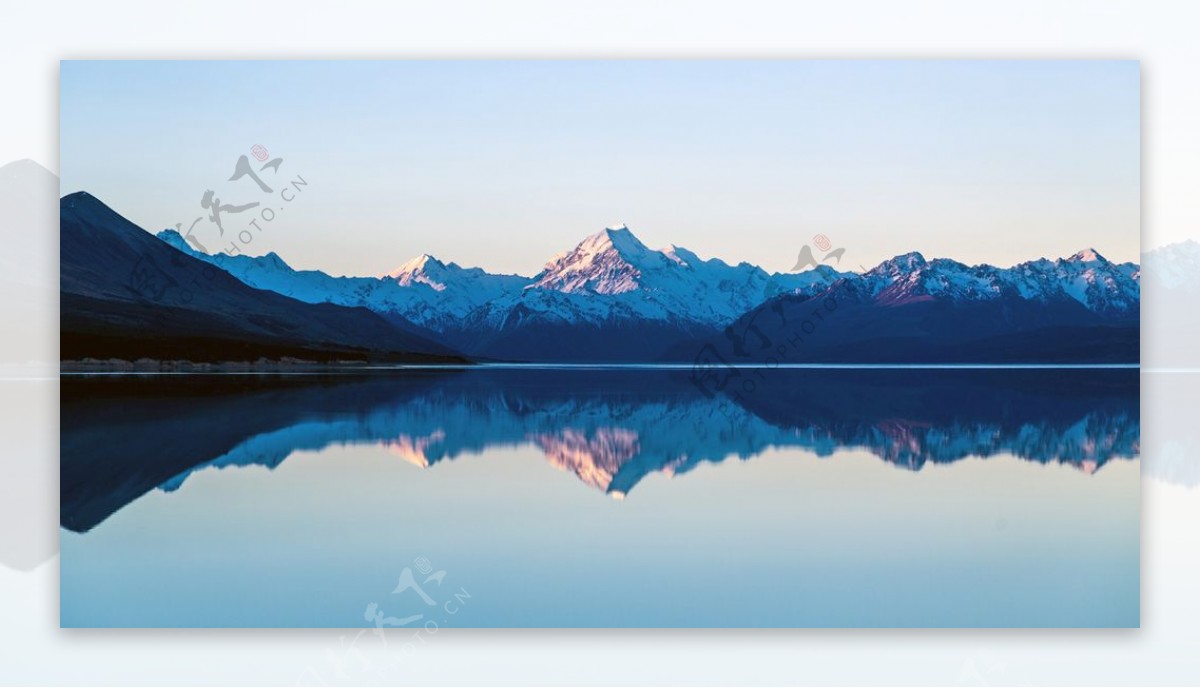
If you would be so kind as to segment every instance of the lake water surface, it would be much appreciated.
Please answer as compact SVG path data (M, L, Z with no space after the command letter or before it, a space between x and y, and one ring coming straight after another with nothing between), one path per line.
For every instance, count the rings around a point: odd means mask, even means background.
M688 369L495 368L296 375L64 376L61 385L61 625L120 626L488 627L1137 626L1139 622L1139 371L1116 369L740 369L719 380L697 377Z

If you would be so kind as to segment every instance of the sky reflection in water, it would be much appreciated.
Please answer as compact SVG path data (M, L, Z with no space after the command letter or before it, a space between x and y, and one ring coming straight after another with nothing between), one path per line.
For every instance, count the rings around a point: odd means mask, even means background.
M1138 625L1139 434L1137 370L767 371L751 393L708 396L682 371L489 370L332 377L64 379L62 387L62 621L64 626L363 626L369 603L396 620L418 613L447 626L1132 626ZM439 604L429 607L411 593L393 595L400 573L422 556L446 576L426 590ZM451 616L440 603L462 589L470 593Z

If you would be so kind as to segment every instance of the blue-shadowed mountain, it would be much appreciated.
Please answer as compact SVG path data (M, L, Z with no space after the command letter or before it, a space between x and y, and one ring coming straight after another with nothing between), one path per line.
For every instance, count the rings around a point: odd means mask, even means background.
M429 338L420 327L384 318L369 309L307 303L267 290L257 289L155 238L85 192L64 196L60 201L61 359L107 358L209 361L249 361L290 357L309 360L370 360L436 362L462 362L453 351Z
M715 371L737 363L826 362L890 363L1137 363L1139 359L1140 270L1134 263L1114 264L1092 249L1060 260L1039 259L1003 269L986 265L968 266L945 258L929 261L916 252L895 257L864 273L843 275L826 289L814 294L786 293L773 298L740 317L719 336L676 347L670 354L681 359L692 358Z
M895 257L864 273L840 272L826 265L800 273L770 273L746 262L733 265L676 246L650 250L624 225L589 236L569 251L556 255L535 276L495 275L424 255L381 277L333 277L318 271L296 271L275 254L259 257L204 254L191 248L173 229L158 234L164 242L223 269L252 286L271 290L308 302L358 306L426 328L448 345L475 357L537 361L692 361L710 351L718 361L863 362L1137 362L1141 270L1133 263L1115 264L1090 249L1060 260L1039 259L1008 268L965 265L949 259L926 260L919 252ZM779 346L811 339L811 343L780 355ZM810 325L804 321L827 312L833 317Z

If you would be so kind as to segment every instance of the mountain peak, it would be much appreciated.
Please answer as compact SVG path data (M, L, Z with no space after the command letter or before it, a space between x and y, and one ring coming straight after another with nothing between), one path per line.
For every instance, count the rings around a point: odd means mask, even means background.
M32 159L26 158L0 165L0 177L6 184L11 183L15 180L42 179L53 178L57 184L57 177L50 171Z
M928 265L927 261L920 252L913 251L896 256L883 262L871 271L874 272L893 273L902 272L910 272L924 267Z
M642 255L651 251L623 224L618 226L607 227L602 231L585 238L569 255L573 254L578 257L592 256L612 249L622 256L627 259Z
M290 266L282 258L279 254L273 251L270 251L262 257L276 268L291 270Z
M398 278L415 273L425 271L436 268L445 268L444 264L432 255L426 253L418 256L404 263L389 273L389 277Z
M93 230L111 232L125 237L147 235L154 239L154 234L142 230L95 196L85 191L78 191L59 198L60 223L66 214L85 221Z
M1070 262L1076 262L1087 263L1096 262L1106 263L1110 262L1106 259L1093 248L1088 248L1078 252L1066 260Z
M116 215L118 214L93 195L85 191L76 191L60 198L60 208L66 208L83 210L88 211L100 211L110 215Z
M185 253L193 254L200 252L190 246L180 233L174 229L164 229L157 233L156 237L171 246Z
M643 271L668 262L666 256L648 248L624 225L607 228L586 238L571 251L557 256L548 263L532 287L545 288L569 292L578 291L591 291L603 294L616 294L636 289Z
M706 263L693 252L685 248L672 244L659 252L674 262L680 265L694 268L699 265Z
M446 289L446 281L449 276L446 265L432 255L426 254L421 255L403 264L388 274L389 277L395 280L402 286L410 286L416 283L424 283L436 291L442 291Z

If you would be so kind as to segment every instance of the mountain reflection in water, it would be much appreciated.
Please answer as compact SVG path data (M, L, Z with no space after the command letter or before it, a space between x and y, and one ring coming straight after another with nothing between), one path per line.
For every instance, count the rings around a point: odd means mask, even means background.
M845 449L862 449L898 467L918 472L927 463L951 463L967 457L1010 455L1032 462L1070 464L1085 472L1099 471L1108 461L1139 456L1138 371L1102 369L1032 370L761 370L748 372L755 384L711 396L684 370L632 369L589 370L484 368L460 370L413 370L341 375L202 376L62 378L61 524L71 531L86 532L152 489L176 490L196 471L206 468L259 465L272 469L298 450L317 450L337 444L381 444L403 460L436 470L437 464L498 447L532 445L542 450L548 462L613 498L624 498L648 473L685 474L700 464L752 458L771 448L797 447L824 457Z

